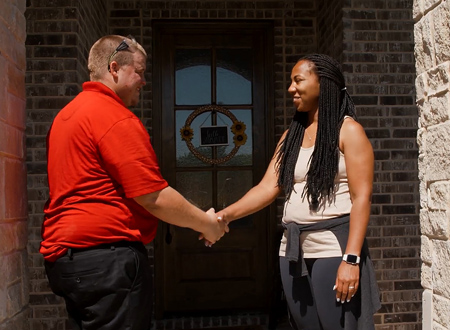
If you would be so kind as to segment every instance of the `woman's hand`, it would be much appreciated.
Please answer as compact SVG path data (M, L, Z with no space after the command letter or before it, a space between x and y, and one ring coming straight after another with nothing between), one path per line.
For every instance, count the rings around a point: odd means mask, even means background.
M222 235L219 236L215 241L211 241L207 239L206 240L206 235L202 232L199 236L199 240L205 239L205 246L210 247L221 238L224 234L229 232L229 230L228 223L220 216L219 216L217 212L216 214L214 208L210 208L206 213L211 217L213 218L212 223L214 228L215 219L217 219L218 226L223 230Z
M334 290L336 290L336 301L342 303L349 302L356 293L358 289L359 285L359 279L360 269L359 264L350 264L344 261L342 261L338 269L337 274Z

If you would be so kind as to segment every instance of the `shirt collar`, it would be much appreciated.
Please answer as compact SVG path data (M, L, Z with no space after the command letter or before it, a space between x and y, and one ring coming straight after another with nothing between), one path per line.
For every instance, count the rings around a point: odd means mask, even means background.
M100 82L90 81L86 82L84 82L82 86L84 92L85 91L98 92L113 98L118 102L125 107L127 107L126 106L120 97L110 88L104 84Z

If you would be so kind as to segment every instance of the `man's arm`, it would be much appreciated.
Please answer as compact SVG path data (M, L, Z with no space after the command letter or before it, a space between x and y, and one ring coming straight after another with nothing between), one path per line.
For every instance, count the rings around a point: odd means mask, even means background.
M215 214L211 212L206 213L189 202L178 192L169 186L161 190L134 198L134 200L152 214L163 221L181 227L190 228L202 234L209 242L213 243L223 236L228 229L225 222L221 221L217 221Z

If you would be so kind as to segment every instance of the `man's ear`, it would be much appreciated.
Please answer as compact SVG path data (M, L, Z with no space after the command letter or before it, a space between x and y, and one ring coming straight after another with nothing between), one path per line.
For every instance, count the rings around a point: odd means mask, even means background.
M119 66L117 62L116 61L112 61L110 64L110 68L109 72L114 76L117 76L117 73L119 69Z

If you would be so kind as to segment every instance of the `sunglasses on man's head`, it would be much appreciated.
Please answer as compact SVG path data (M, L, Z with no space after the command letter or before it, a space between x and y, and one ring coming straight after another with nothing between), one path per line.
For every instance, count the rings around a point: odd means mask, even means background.
M108 60L108 64L107 68L109 72L110 70L110 64L112 60L112 59L119 51L123 51L128 49L131 46L126 42L125 38L117 47L109 57ZM131 40L134 45L136 42L136 41L133 36L129 35L126 37Z

